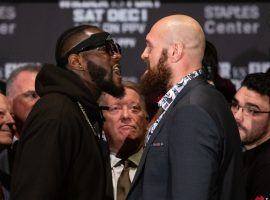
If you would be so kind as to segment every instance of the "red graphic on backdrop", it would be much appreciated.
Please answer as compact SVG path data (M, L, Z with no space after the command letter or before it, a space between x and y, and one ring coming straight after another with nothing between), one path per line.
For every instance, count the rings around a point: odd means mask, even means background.
M254 199L257 200L266 200L263 196L259 195L261 196L258 196Z

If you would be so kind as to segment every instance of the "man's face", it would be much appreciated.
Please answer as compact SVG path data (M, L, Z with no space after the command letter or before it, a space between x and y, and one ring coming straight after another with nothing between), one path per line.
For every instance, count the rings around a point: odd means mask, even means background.
M110 149L112 152L117 153L120 149L124 143L126 139L129 139L130 145L133 149L131 151L137 150L143 144L146 131L147 122L146 115L143 105L143 103L137 92L129 88L125 88L125 95L121 98L115 98L108 94L104 94L102 104L111 108L108 110L104 110L103 112L105 119L103 129L109 143ZM131 142L134 141L134 143Z
M97 85L102 91L110 94L116 97L120 97L123 95L124 89L122 85L121 68L119 62L121 58L121 56L120 52L115 52L111 54L107 51L105 47L100 47L95 49L87 51L88 52L83 52L87 67L89 73L91 78Z
M166 67L167 55L167 51L163 50L160 56L158 64L155 66L150 67L150 62L148 58L145 58L144 61L145 61L147 66L147 70L145 72L141 77L141 85L142 93L146 96L151 96L151 99L156 99L156 98L165 94L169 85L169 81L171 77L171 73L170 68Z
M145 49L142 54L141 57L146 64L146 70L141 78L141 83L142 93L146 96L150 97L152 99L156 99L156 98L165 94L169 86L169 82L171 77L171 70L167 67L168 55L168 50L164 48L164 42L159 33L158 29L154 27L148 34L146 38L146 45Z
M264 138L270 131L270 117L268 113L255 113L252 115L246 115L242 108L239 108L237 111L232 108L232 111L236 120L238 127L240 135L241 140L244 145L253 145L260 144ZM239 89L234 97L233 102L241 106L247 107L259 111L269 111L270 109L269 97L266 95L262 95L252 90L250 90L244 86Z
M24 123L33 106L39 98L35 91L35 81L37 74L37 72L22 71L13 82L12 91L10 95L12 102L12 106L16 119Z
M0 144L3 145L8 145L12 144L12 140L15 132L15 123L13 118L11 115L11 107L6 97L1 94L0 95Z

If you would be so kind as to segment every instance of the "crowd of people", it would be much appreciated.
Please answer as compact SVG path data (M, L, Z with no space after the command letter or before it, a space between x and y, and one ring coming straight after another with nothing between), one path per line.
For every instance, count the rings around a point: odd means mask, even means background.
M28 65L13 71L6 83L5 94L0 94L0 200L77 200L143 200L259 200L270 200L270 172L270 72L248 74L237 91L231 82L218 76L218 59L217 50L213 44L205 39L205 35L201 26L193 17L180 14L165 17L157 21L146 36L146 46L140 57L146 62L146 69L139 82L122 81L120 60L122 56L120 46L114 41L109 33L96 26L82 25L68 29L60 35L56 44L55 55L56 64Z

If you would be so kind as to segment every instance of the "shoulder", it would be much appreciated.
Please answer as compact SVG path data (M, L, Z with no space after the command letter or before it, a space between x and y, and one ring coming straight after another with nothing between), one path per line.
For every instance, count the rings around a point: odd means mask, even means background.
M172 124L168 126L170 127L178 133L175 134L184 134L184 135L189 137L193 135L198 135L199 131L201 134L203 133L208 135L217 132L217 127L214 121L207 111L200 106L196 105L188 104L189 105L178 106L170 113L171 117L171 120L168 120L169 124ZM185 131L190 133L185 133ZM175 127L180 127L178 128Z
M36 134L46 132L46 130L52 134L58 132L60 133L59 129L63 130L80 129L81 115L80 111L76 103L64 95L58 94L50 94L42 97L35 105L29 115L25 123L23 133L25 135L29 135Z
M60 94L56 93L52 93L44 96L35 104L31 113L32 117L36 117L41 116L42 119L53 119L58 121L62 119L67 119L71 117L75 117L78 112L78 105L74 101L65 95Z

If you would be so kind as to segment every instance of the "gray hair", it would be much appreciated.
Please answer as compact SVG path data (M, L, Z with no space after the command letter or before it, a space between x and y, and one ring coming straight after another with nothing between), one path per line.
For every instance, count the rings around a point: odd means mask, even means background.
M20 73L23 72L27 71L28 72L34 72L38 73L41 69L42 66L37 64L29 64L18 68L13 71L12 72L6 82L6 95L8 96L10 95L12 86L15 80Z

